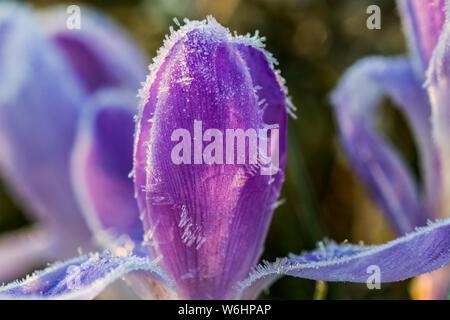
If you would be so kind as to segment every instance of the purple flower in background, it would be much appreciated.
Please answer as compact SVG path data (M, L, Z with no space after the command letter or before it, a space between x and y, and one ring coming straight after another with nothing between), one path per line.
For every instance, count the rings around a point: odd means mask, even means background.
M143 298L219 299L254 298L280 276L287 275L327 281L367 282L369 266L377 265L380 269L382 282L398 281L442 267L450 262L449 241L450 220L437 222L384 245L364 247L347 244L321 243L316 251L279 259L275 262L256 266L284 178L287 143L287 115L290 110L283 79L274 68L275 60L263 47L262 40L255 36L234 36L212 18L202 21L189 21L168 37L150 68L150 73L142 90L139 111L133 124L133 114L128 107L129 97L115 92L104 92L93 97L82 113L72 160L72 175L77 196L91 226L109 249L105 253L82 256L53 266L26 279L0 288L0 294L5 298L93 298L108 284L123 276ZM271 164L259 156L256 164L220 162L219 151L226 143L218 133L230 129L250 132L276 127L276 135L265 136L268 156L278 153L278 167L268 175L261 174L260 169ZM188 161L177 163L173 161L174 144L181 143L177 131L195 138L192 144L187 143L176 155ZM199 151L208 154L216 160L208 164L197 158ZM196 123L201 122L204 132L203 141L199 141ZM252 145L250 137L245 150L250 150ZM208 148L213 143L215 154ZM237 144L230 149L235 152Z
M67 15L64 7L31 13L27 7L11 3L1 3L0 9L0 170L2 177L19 203L23 204L36 221L35 228L0 237L0 281L11 280L25 273L34 265L57 259L65 259L75 254L78 248L91 249L91 237L75 197L70 176L70 161L79 115L91 96L109 88L135 91L139 86L139 81L145 77L145 61L137 50L114 24L91 10L83 10L83 28L79 30L70 30L66 28ZM132 100L128 105L131 109L137 103Z
M449 6L445 0L402 0L398 3L411 51L411 56L395 58L375 57L366 58L354 65L347 71L333 95L333 103L343 146L352 167L367 189L383 211L389 222L398 235L413 231L415 227L426 225L426 221L450 216L450 101L447 95L449 91L450 23L447 19ZM419 188L415 182L409 169L396 151L377 132L374 125L376 114L385 96L392 98L408 121L417 144L423 178L423 187ZM450 273L448 267L435 272L432 291L427 298L446 298L450 288ZM447 230L446 239L450 238L450 234Z

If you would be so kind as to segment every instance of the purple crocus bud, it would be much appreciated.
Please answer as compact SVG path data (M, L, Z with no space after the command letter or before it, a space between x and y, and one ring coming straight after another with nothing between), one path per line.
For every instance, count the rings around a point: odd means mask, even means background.
M285 90L272 66L272 58L256 47L261 46L258 40L231 36L230 32L211 18L205 23L191 22L172 35L159 52L143 90L136 134L134 168L136 193L145 229L144 242L153 257L162 255L161 267L176 282L176 290L180 298L232 298L232 284L246 276L261 254L262 246L284 177L286 153L287 119ZM264 152L273 158L272 164L263 158ZM264 173L273 165L271 174ZM233 133L241 137L234 139ZM246 151L245 159L240 159Z
M415 59L415 63L418 70L418 75L422 78L432 56L434 49L438 43L439 37L445 21L445 0L399 0L398 5L405 31L407 35L410 48Z
M450 98L449 94L450 86L450 24L449 20L450 10L448 4L445 7L446 20L439 35L439 40L434 49L427 73L427 87L432 109L432 115L431 119L432 127L432 132L435 144L439 152L441 172L442 188L441 192L442 197L438 203L440 205L438 214L442 217L450 217ZM450 287L450 267L447 267L432 273L428 284L434 286L429 296L433 298L444 299L448 298Z
M450 88L450 52L449 48L450 40L450 22L447 20L442 29L439 40L434 50L427 73L427 82L426 84L432 108L432 118L433 132L434 140L439 151L440 155L442 175L442 183L443 197L441 203L442 206L441 211L444 216L450 216L450 142L450 102L449 90ZM449 9L447 5L446 10L446 15L449 16Z

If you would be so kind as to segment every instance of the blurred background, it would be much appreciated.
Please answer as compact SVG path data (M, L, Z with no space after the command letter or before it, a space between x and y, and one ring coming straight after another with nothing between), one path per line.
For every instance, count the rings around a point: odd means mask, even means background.
M345 70L360 58L370 55L394 55L405 53L405 42L394 1L359 0L124 0L70 1L32 0L26 1L38 8L56 4L90 6L100 9L124 27L150 57L154 57L175 18L202 19L210 13L222 24L241 34L258 30L266 39L267 48L278 59L281 72L287 82L289 93L298 109L298 120L289 119L289 153L286 178L281 197L287 201L276 210L266 242L263 258L272 261L277 257L314 248L317 241L326 238L355 243L362 241L366 244L380 244L394 237L378 210L352 175L340 150L332 111L329 101L329 94ZM381 290L368 290L365 284L327 283L327 299L410 299L409 280L400 283L383 284ZM386 100L382 117L378 121L380 129L403 154L417 174L417 154L410 132L401 115ZM315 281L286 277L279 281L260 298L268 299L311 299L317 290ZM0 233L15 230L33 223L12 200L0 179ZM377 4L382 12L381 30L370 30L366 28L367 6Z

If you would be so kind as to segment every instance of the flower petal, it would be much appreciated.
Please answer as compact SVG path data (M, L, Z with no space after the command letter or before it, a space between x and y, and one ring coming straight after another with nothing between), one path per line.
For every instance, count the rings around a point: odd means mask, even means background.
M143 272L150 276L162 284L161 289L164 285L166 290L170 291L171 282L163 273L157 264L159 260L150 261L148 258L141 258L134 256L119 257L111 255L109 252L102 254L92 254L83 256L61 263L56 263L42 271L39 271L32 275L21 281L14 282L0 288L0 299L92 299L99 293L109 284L119 279L130 272L137 271Z
M270 63L271 59L260 49L261 43L257 38L235 38L211 17L206 21L191 21L170 36L158 54L142 94L143 99L137 125L134 166L135 186L146 232L144 238L153 255L163 254L162 268L175 279L177 291L182 298L229 298L231 284L244 278L259 257L271 217L284 177L286 145L286 102L284 89ZM187 163L175 164L172 158L172 150L177 143L172 140L172 133L178 129L184 130L196 141L203 140L203 132L194 135L195 122L205 130L216 129L219 149L224 146L226 129L263 129L271 125L279 127L279 139L268 139L270 150L279 149L279 170L274 170L273 175L261 175L262 166L257 164L224 164L225 147L217 163L206 164L203 160L203 149L207 144L197 145L188 160L202 164ZM236 152L236 146L231 151Z
M132 90L138 90L140 82L144 80L148 64L146 59L128 34L121 29L112 21L98 12L83 6L80 11L80 18L81 22L80 29L68 29L67 24L68 17L66 7L58 6L49 9L38 11L37 17L39 24L44 30L46 34L66 58L68 63L79 77L80 81L89 92L93 92L99 89L107 87L125 87Z
M239 284L237 298L256 298L255 293L259 293L263 285L272 281L282 275L287 275L315 280L330 281L342 281L366 283L373 272L372 266L378 267L381 282L390 282L399 281L438 269L450 263L450 219L446 219L418 229L412 233L382 245L374 246L360 246L348 244L320 243L319 248L314 251L298 255L292 255L288 258L277 259L275 263L266 263L257 267L246 280Z
M397 59L379 58L374 57L365 59L357 63L347 72L334 92L332 98L343 146L349 159L357 174L376 201L381 207L399 235L413 230L415 226L425 225L426 218L434 217L439 196L439 171L437 156L431 137L430 119L430 109L426 92L415 79L409 60L401 58ZM403 161L387 142L379 136L374 127L375 115L384 95L390 96L406 116L418 145L422 164L422 171L424 175L427 202L422 204L415 184L408 169Z
M59 249L68 254L62 247L71 251L71 255L76 252L76 247L84 245L83 241L89 241L89 234L74 198L69 175L69 156L73 141L79 108L85 96L74 77L55 48L38 34L34 19L30 12L22 6L11 3L2 3L0 10L0 147L0 167L2 176L9 184L18 198L47 225L52 226L58 240L56 244L61 248L53 250L57 256Z
M139 246L143 238L143 227L139 217L139 213L134 193L133 180L128 176L132 169L134 120L133 119L135 107L138 103L136 96L127 90L101 90L89 100L81 116L79 130L72 156L72 173L75 191L78 197L80 205L93 232L105 246L111 247L111 239L119 240L117 251L126 251Z
M409 41L410 48L418 66L418 73L423 78L433 52L441 33L445 20L445 10L446 0L399 0L398 3L403 25Z
M10 281L16 278L20 275L23 275L30 271L36 265L44 263L48 256L48 252L52 245L52 238L47 229L43 228L31 228L26 230L16 231L10 233L4 234L0 237L0 284L4 281Z
M450 21L447 21L444 26L442 34L431 59L428 71L426 84L428 91L432 107L432 115L433 137L438 149L441 163L443 196L441 212L446 217L450 217L450 142L450 94L450 52L449 48L450 40Z

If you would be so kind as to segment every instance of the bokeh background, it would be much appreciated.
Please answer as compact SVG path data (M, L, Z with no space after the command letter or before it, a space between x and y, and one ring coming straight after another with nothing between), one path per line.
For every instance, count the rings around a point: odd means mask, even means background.
M370 55L396 55L405 53L405 43L394 0L178 0L123 0L71 1L33 0L28 2L38 8L56 4L67 5L91 6L102 10L124 27L150 57L154 56L175 18L202 19L210 13L222 24L241 34L258 30L266 39L267 48L279 60L279 68L287 82L289 93L298 109L298 120L289 119L289 153L286 178L281 197L287 201L276 210L266 243L263 258L271 261L277 257L314 248L317 241L326 238L357 243L362 241L366 244L380 244L393 238L391 231L384 222L380 212L352 175L340 150L332 110L329 101L329 94L345 70L360 58ZM410 280L399 283L383 284L381 290L368 290L365 284L327 283L326 299L411 299ZM378 123L380 129L400 150L416 173L419 182L416 150L408 128L403 118L387 99ZM270 290L260 297L267 299L311 299L317 293L315 281L286 277L277 282ZM32 223L11 198L6 187L0 179L0 233L22 228ZM382 11L381 30L370 30L366 28L367 6L377 4Z

